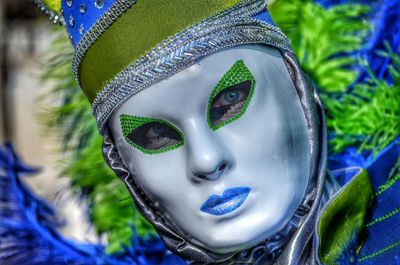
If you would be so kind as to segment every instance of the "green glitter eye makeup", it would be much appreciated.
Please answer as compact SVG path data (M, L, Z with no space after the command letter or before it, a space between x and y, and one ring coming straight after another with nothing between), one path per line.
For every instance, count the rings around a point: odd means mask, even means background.
M241 59L234 64L222 78L213 91L209 100L207 117L209 126L214 130L216 130L231 122L240 118L245 112L254 92L255 80L252 74Z
M146 154L157 154L173 150L183 145L184 142L182 133L173 125L165 120L142 117L133 116L122 114L120 117L121 128L126 141L131 145L140 151Z

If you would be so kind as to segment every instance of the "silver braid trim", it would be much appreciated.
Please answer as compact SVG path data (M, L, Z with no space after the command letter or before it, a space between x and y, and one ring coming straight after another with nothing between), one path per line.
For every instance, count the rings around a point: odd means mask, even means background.
M208 19L175 35L164 42L133 63L111 80L105 87L96 97L93 103L92 110L96 118L99 129L102 133L104 125L114 110L115 110L129 98L144 89L171 76L195 63L196 61L205 56L230 47L247 44L261 44L273 46L286 51L291 51L290 42L280 29L275 26L266 23L251 17L266 9L266 3L262 0L251 0L237 6L213 18Z

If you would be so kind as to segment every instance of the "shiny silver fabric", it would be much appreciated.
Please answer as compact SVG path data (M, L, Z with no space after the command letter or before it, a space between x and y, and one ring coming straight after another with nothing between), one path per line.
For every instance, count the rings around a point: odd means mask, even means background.
M326 135L325 120L322 106L311 83L307 81L294 55L290 52L281 49L283 57L294 83L307 120L311 150L311 169L312 175L307 192L300 207L290 222L278 235L278 239L271 238L260 244L242 252L226 254L218 254L202 248L190 242L186 235L181 232L177 227L165 218L166 214L156 208L142 189L135 183L135 172L129 172L122 162L115 144L108 128L106 127L104 133L103 153L106 161L128 188L136 204L137 208L155 227L168 249L187 260L191 264L256 264L260 265L275 264L283 265L306 264L317 264L313 240L318 213L321 208L335 191L337 187L333 179L326 180Z
M315 248L313 239L315 234L316 221L320 210L334 193L338 190L338 186L336 182L331 176L327 174L326 162L327 154L327 141L326 124L323 106L315 91L310 91L311 85L304 77L301 70L295 60L293 55L286 53L285 58L288 65L288 68L297 89L305 110L306 117L309 122L320 121L319 128L320 126L319 139L320 145L318 149L314 149L315 151L313 155L315 158L317 173L316 185L314 190L315 198L307 218L300 228L296 232L280 256L274 264L279 265L290 265L303 264L307 265L318 264L317 254ZM316 135L317 131L311 129L310 139L315 141L317 139ZM309 104L315 105L317 109L312 110L308 108ZM312 128L316 128L317 124L308 124ZM256 264L265 264L265 261L261 260ZM320 116L317 121L315 115ZM304 92L310 94L302 94Z

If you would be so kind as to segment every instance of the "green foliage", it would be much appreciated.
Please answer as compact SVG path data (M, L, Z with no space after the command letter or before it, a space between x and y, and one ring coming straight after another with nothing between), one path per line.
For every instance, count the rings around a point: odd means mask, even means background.
M118 252L123 245L130 245L134 227L138 235L154 234L154 228L136 211L128 191L125 186L105 163L101 151L102 139L98 131L94 117L91 112L90 104L74 79L71 66L73 55L73 49L66 35L57 31L57 37L54 41L48 59L48 70L43 79L52 83L53 87L52 93L41 98L46 102L50 101L59 103L54 107L49 107L43 116L48 127L55 131L61 137L62 149L66 158L61 163L63 170L61 175L70 179L71 183L71 189L77 193L85 195L89 205L89 216L99 234L106 234L108 239L108 249L110 253Z
M356 4L346 4L336 6L326 9L310 0L277 0L269 8L274 21L279 25L292 42L293 49L296 53L303 68L311 77L322 91L327 93L344 92L355 80L358 74L356 70L348 70L357 64L357 59L349 54L359 49L363 43L364 38L368 35L370 26L359 17L365 15L369 10L368 6Z
M348 94L343 95L342 100L325 100L328 107L333 118L328 120L328 125L334 132L334 138L330 141L334 151L341 151L348 146L359 146L360 150L373 150L375 155L396 138L400 131L400 55L393 53L388 46L388 52L379 52L383 56L391 58L394 63L389 69L394 79L394 84L390 85L387 81L378 79L370 69L370 81L356 85L353 92ZM364 63L367 68L369 67Z

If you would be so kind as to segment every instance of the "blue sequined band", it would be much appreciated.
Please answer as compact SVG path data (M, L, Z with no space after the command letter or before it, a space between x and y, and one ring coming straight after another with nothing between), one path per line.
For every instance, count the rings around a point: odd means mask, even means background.
M83 42L87 49L90 45L87 43L93 43L115 20L136 2L136 0L62 0L62 8L66 27L70 35L70 39L77 50L80 50L79 45Z

